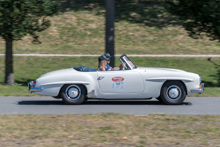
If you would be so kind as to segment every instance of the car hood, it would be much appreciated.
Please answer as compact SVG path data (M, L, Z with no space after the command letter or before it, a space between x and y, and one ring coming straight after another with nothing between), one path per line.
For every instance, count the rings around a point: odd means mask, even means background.
M136 69L149 71L162 72L185 72L187 71L177 69L165 68L160 68L146 67L139 67Z
M72 72L76 71L72 68L67 68L69 69L63 69L50 72L49 72L45 74L40 76L39 78L41 78L47 76L51 76L65 74L71 72Z

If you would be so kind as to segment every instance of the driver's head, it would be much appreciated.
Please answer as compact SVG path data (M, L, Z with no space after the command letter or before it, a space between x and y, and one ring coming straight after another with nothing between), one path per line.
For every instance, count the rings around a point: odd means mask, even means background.
M109 53L105 53L104 56L106 56L107 59L108 57L109 61L111 57L112 57Z
M109 65L110 61L111 56L112 57L109 53L105 53L104 56L107 56L105 57L109 60L106 60Z
M99 62L103 61L101 60L106 60L108 64L109 62L110 64L110 60L111 56L109 53L106 53L102 55L98 58Z

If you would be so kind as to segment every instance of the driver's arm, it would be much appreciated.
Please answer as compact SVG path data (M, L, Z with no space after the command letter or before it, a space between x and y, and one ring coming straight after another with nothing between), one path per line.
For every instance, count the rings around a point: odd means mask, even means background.
M107 70L110 71L114 69L111 67Z
M124 62L120 64L119 69L123 69L124 66L125 68L125 63Z
M111 69L113 70L122 70L125 65L125 63L121 63L119 67L115 67Z
M112 70L120 70L120 68L119 67L116 67L112 68Z

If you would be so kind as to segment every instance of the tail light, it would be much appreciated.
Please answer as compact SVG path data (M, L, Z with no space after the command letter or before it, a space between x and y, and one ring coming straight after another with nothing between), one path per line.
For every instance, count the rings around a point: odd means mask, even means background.
M36 83L36 81L35 79L32 83L32 87L35 87Z

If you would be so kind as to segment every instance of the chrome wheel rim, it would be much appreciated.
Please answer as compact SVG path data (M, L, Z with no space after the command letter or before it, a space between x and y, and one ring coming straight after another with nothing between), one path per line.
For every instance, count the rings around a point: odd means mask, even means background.
M167 88L166 95L170 100L176 100L180 99L181 95L182 97L182 92L180 87L176 85L171 85L171 86Z
M65 94L69 100L76 100L81 96L81 92L80 88L76 85L71 85L67 87L65 91Z

